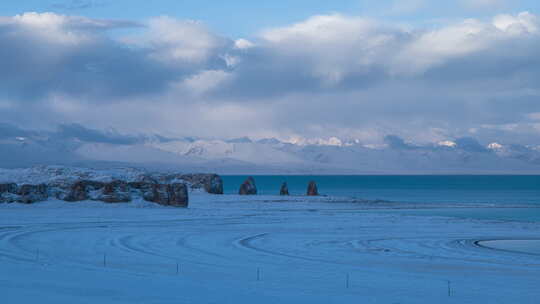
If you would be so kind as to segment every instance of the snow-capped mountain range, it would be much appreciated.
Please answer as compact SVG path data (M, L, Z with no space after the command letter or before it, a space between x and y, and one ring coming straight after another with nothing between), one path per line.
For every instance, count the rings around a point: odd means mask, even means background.
M254 140L246 137L233 139L167 138L160 136L128 136L86 129L80 126L66 126L64 130L52 133L38 133L22 130L6 132L0 138L0 167L10 168L46 164L109 166L117 164L134 166L172 168L184 171L211 172L226 174L461 174L486 173L531 174L540 173L540 151L539 147L500 143L480 143L472 138L449 139L438 143L419 145L408 143L399 137L391 135L386 137L383 144L375 146L362 144L359 140L344 140L336 138L291 141L287 142L274 138Z

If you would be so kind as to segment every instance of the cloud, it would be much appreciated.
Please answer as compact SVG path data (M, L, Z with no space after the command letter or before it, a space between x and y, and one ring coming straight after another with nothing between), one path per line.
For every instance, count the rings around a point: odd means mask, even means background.
M14 139L18 137L22 137L33 136L37 133L31 131L25 130L13 125L5 123L0 123L0 139Z
M52 9L73 10L81 10L104 6L105 2L101 1L91 0L70 0L72 1L68 1L53 3L51 6Z
M109 127L125 134L156 133L168 137L186 136L308 138L337 138L377 145L384 143L386 134L395 134L396 138L386 138L386 143L400 148L470 136L488 142L509 140L522 144L540 144L536 114L540 112L538 78L540 74L540 37L538 17L531 13L497 15L489 21L467 19L432 28L403 26L375 19L337 14L315 16L291 25L266 29L254 37L234 39L218 35L201 22L158 16L140 24L126 20L104 20L47 13L29 13L17 16L0 18L0 112L3 122L46 129L57 124L63 125L59 133L69 137L103 142L121 140L112 134L100 135L90 131ZM131 28L129 36L111 35L111 31L120 28ZM474 147L465 141L462 146Z
M276 58L270 58L282 62L302 64L302 68L309 68L305 72L306 77L318 79L323 85L332 86L343 82L350 76L371 74L378 68L376 63L382 62L394 44L398 43L403 37L403 33L387 27L374 20L356 17L348 17L336 14L334 15L314 16L303 22L286 27L269 30L262 33L266 48Z
M87 128L79 124L72 123L74 124L64 124L59 126L57 132L53 135L63 140L74 139L80 141L94 143L104 143L120 145L130 145L142 142L143 138L129 135L123 135L113 130L106 132L98 130L92 129Z
M3 68L0 72L1 87L6 99L12 100L17 99L23 102L48 99L55 94L72 96L80 100L89 100L94 103L104 99L108 102L131 96L138 96L162 90L167 86L166 82L181 75L181 70L175 75L171 69L148 58L148 51L141 49L131 49L107 36L107 31L115 28L140 27L141 25L128 21L110 21L60 15L49 13L27 13L9 18L0 18L0 38L3 46L0 52L0 62Z
M534 34L538 33L539 29L540 21L537 16L532 14L528 12L522 12L515 16L506 14L496 16L493 21L494 26L502 31L519 35L525 33L530 34Z
M143 41L143 45L152 49L151 56L166 63L171 63L175 62L182 63L199 63L207 61L221 49L232 43L231 41L213 34L205 25L197 21L189 20L179 20L169 17L164 16L150 19L148 25L149 31ZM139 43L142 41L138 40L135 42Z

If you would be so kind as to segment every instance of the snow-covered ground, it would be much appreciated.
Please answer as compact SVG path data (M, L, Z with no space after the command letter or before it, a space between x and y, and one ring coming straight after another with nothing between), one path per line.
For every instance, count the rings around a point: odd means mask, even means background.
M373 209L373 203L343 202L326 198L309 199L300 196L289 199L268 196L242 197L232 195L216 196L192 193L189 209L170 208L142 202L112 205L95 202L70 203L51 201L30 205L0 204L0 293L3 303L319 303L537 303L540 296L540 255L490 249L475 245L475 241L502 239L539 239L540 223L468 220L455 218L399 215L399 211L381 213Z

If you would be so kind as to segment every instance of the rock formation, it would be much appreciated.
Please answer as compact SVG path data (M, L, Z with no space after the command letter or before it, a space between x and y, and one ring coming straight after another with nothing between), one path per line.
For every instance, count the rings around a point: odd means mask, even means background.
M185 174L179 176L179 179L189 182L191 184L191 188L194 189L203 188L207 192L211 194L223 194L223 182L220 176L216 174Z
M136 183L130 183L129 185L135 189L140 195L144 200L167 206L184 207L188 207L188 190L187 186L183 183L163 184L144 182L140 182Z
M240 195L255 195L257 194L257 190L254 178L253 177L249 177L240 187L239 192Z
M137 182L127 183L120 180L116 180L109 182L102 182L85 180L81 180L69 184L55 185L47 185L43 184L35 185L29 185L27 184L19 186L13 183L7 184L0 184L0 202L12 203L16 202L28 204L46 200L50 197L52 197L69 202L75 202L87 200L101 201L108 203L121 203L130 202L133 196L139 196L145 200L167 206L184 207L188 207L188 186L184 183L179 183L163 184L152 182Z
M82 181L77 181L69 186L67 193L63 193L62 191L58 191L56 197L65 201L74 202L92 199L90 192L94 193L97 191L101 192L105 185L101 182L86 180L80 180ZM97 198L94 199L97 200Z
M286 182L283 182L283 183L280 189L280 195L283 196L288 196L289 194L288 186Z
M319 195L316 183L314 181L310 181L308 185L307 192L307 196L317 196Z
M19 197L18 192L18 188L17 184L13 183L3 183L5 184L0 184L0 202L10 202L8 203L16 202Z
M48 197L46 184L45 186L44 184L34 185L25 184L18 187L17 192L18 197L16 198L16 202L22 203L29 204L40 201L45 201Z
M45 201L48 197L47 186L43 184L33 185L28 184L18 185L14 183L8 183L4 184L0 184L0 202L6 202L11 203L15 202L29 204L40 201Z
M127 202L131 201L130 189L127 183L119 180L116 180L109 183L105 183L102 188L101 193L97 198L97 200L102 201L108 203L118 203Z
M213 194L223 194L223 182L220 176L215 174L184 174L154 173L135 168L124 168L101 170L94 169L57 166L37 166L32 168L20 169L0 170L0 203L33 203L53 198L69 202L76 202L88 200L110 203L124 203L137 199L141 199L163 205L181 207L187 207L189 199L188 195L189 189L200 189ZM247 188L248 193L256 192L254 181L252 179Z
M182 183L174 183L169 185L168 186L168 200L167 205L171 206L180 207L187 207L188 205L188 190L186 184Z

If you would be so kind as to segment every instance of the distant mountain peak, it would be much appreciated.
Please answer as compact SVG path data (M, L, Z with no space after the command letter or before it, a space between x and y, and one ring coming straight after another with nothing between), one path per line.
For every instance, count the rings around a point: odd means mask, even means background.
M250 138L246 137L242 137L238 138L235 138L227 140L226 141L226 142L231 143L251 143L253 142Z

